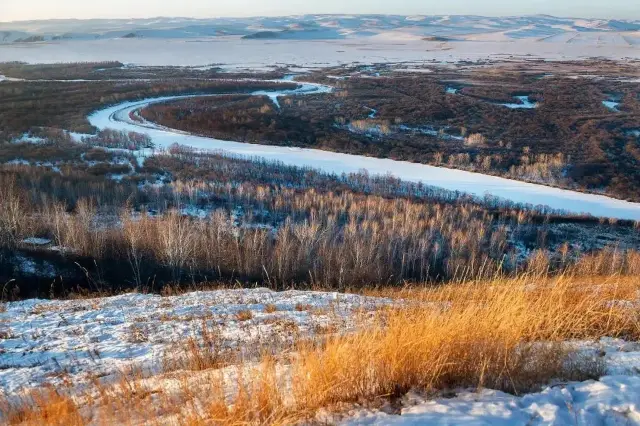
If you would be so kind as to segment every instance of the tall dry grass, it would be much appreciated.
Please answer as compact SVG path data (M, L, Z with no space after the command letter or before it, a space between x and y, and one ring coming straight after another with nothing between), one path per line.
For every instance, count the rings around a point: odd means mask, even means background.
M4 424L15 425L36 426L40 425L55 426L82 426L88 424L88 419L80 414L80 408L72 398L61 391L46 388L31 393L18 399L9 400L0 398L0 419Z
M552 378L582 378L602 373L596 359L567 364L571 355L561 343L569 339L596 339L602 336L623 337L632 340L640 339L640 315L636 309L611 301L636 300L640 282L638 278L599 278L584 279L565 277L551 279L536 277L450 285L437 289L394 291L385 294L412 300L414 305L387 313L378 325L354 334L334 337L318 347L302 349L293 376L296 380L296 393L306 407L319 407L336 402L403 393L412 388L431 390L465 387L488 387L514 393L530 390Z

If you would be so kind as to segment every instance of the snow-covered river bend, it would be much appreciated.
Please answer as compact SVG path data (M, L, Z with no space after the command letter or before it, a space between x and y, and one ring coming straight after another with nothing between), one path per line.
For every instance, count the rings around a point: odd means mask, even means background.
M146 132L158 147L168 147L175 143L199 149L220 150L236 155L258 157L302 167L309 167L339 174L366 170L372 175L392 175L405 181L418 182L449 190L465 192L480 197L488 194L519 203L548 206L555 209L621 219L640 220L640 204L623 201L604 196L565 190L476 173L407 162L309 149L242 143L192 135L150 123L142 123L131 119L129 114L150 104L203 95L188 96L171 96L124 103L98 111L89 116L90 123L99 129L109 128L126 131ZM279 96L327 93L333 89L328 86L301 82L297 90L279 90L254 92L254 95L268 95L277 106Z

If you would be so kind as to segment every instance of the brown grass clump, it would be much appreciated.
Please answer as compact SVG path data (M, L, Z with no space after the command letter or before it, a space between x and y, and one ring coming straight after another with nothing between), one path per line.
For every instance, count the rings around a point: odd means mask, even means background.
M249 310L242 310L237 312L235 316L236 320L241 322L248 321L252 319L253 319L253 313Z
M277 311L278 309L276 305L274 304L268 304L266 305L265 306L265 312L268 313L273 313Z
M312 310L312 306L308 304L303 304L299 303L295 305L295 310L299 312L308 311Z
M171 349L164 360L164 370L169 372L178 370L197 371L202 371L210 369L217 369L233 363L235 360L232 353L226 349L223 344L223 339L218 330L211 328L204 319L197 338L192 336L184 342Z
M42 425L53 426L83 426L89 423L88 419L83 418L80 412L78 405L68 396L58 391L51 389L44 389L32 393L22 398L12 401L6 399L0 402L0 412L2 412L1 420L9 425L38 426Z

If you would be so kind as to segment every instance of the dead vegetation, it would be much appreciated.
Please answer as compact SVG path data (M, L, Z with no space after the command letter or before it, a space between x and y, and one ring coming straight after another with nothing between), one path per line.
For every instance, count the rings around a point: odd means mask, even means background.
M153 157L130 178L117 181L67 165L58 172L34 166L5 166L0 169L0 246L7 250L0 258L0 280L19 279L8 288L33 295L88 291L116 292L125 287L161 291L168 286L190 285L214 280L261 284L278 289L293 285L309 287L324 286L340 289L362 286L488 278L498 273L507 276L529 269L563 272L587 254L601 250L603 272L637 273L633 261L640 237L632 223L621 221L603 223L594 218L564 217L541 208L531 210L490 198L478 199L417 184L405 183L391 177L371 177L363 173L340 177L271 163L194 152L175 146L171 152ZM40 281L37 290L20 282L30 277L21 268L25 262L50 274ZM556 234L552 221L572 223L577 231ZM23 239L36 236L52 242L43 246L25 245ZM64 265L60 273L53 265Z

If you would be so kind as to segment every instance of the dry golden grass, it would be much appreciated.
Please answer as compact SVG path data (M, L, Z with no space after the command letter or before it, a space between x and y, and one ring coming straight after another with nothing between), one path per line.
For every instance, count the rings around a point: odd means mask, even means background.
M213 397L199 409L192 410L181 423L189 426L212 425L210 424L235 426L244 425L285 425L294 424L304 417L303 412L287 405L284 400L282 387L278 382L276 371L276 360L271 356L265 356L259 366L251 372L251 378L247 380L238 379L236 390L230 398L225 396L223 391L219 384L214 388Z
M265 313L273 313L277 311L278 309L276 305L274 304L269 304L265 305Z
M206 320L203 320L200 328L198 337L191 337L175 348L171 348L168 354L163 358L164 371L169 372L180 370L193 371L201 371L220 368L230 364L236 361L234 353L225 348L222 338L219 331L208 326Z
M248 310L241 310L236 313L235 318L237 321L241 322L248 321L252 319L253 319L253 315L252 311Z
M88 423L81 415L79 406L70 397L52 389L46 389L34 392L27 396L16 401L10 402L6 400L0 401L0 410L3 414L0 419L7 424L12 425L37 426L41 425L62 426L80 426Z
M308 304L304 304L298 303L295 306L295 310L299 312L309 311L312 310L312 306Z
M306 408L316 408L339 402L401 394L412 388L434 390L458 387L489 387L515 393L531 390L552 378L582 378L600 374L599 364L586 362L572 364L573 371L566 371L567 351L561 343L567 339L612 336L640 339L640 314L635 310L607 302L634 299L639 286L638 278L612 279L602 286L586 285L584 280L569 278L525 278L523 279L452 285L430 289L407 289L399 292L400 297L411 299L410 307L394 308L382 313L378 324L353 334L334 337L320 345L300 349L294 374L296 401Z
M93 407L108 424L110 412L123 413L164 423L170 418L183 425L247 425L288 424L311 419L318 409L353 402L400 396L411 389L429 392L461 387L488 387L518 394L536 389L553 379L582 380L603 375L603 365L600 359L577 358L563 342L572 339L597 339L604 336L622 337L629 340L640 340L640 313L623 301L637 300L640 283L639 277L562 277L526 276L516 279L500 279L442 286L371 290L366 293L394 298L396 304L375 312L375 317L350 334L323 334L314 340L300 338L293 354L266 354L258 364L243 362L220 350L219 339L203 324L202 337L190 339L184 346L180 364L173 364L169 374L184 381L177 395L135 384L141 380L129 379L101 394L110 396L93 400ZM45 395L51 401L37 404L11 406L5 415L18 422L38 418L41 424L50 424L50 412L58 410L77 424L90 421L90 417L78 417L79 406L62 393L53 392Z

